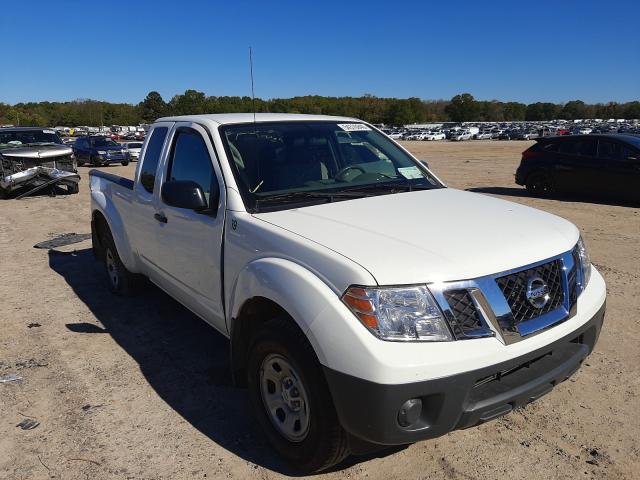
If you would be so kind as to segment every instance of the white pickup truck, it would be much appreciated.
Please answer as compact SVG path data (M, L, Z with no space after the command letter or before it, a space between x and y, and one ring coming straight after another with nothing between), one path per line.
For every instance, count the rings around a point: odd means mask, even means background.
M566 220L544 212L491 197L448 188L408 152L373 126L353 118L280 114L222 114L162 118L153 125L145 141L133 181L95 170L90 171L93 246L96 257L104 262L110 288L116 294L131 294L137 277L143 275L231 340L230 364L236 384L247 387L258 420L276 451L302 471L319 471L374 446L407 444L483 423L537 399L573 374L595 346L604 318L606 291L603 278L590 263L578 229Z

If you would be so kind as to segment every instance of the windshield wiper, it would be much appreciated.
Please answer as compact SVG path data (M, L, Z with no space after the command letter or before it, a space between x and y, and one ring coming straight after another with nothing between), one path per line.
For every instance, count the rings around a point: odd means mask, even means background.
M370 194L364 192L348 191L341 191L324 192L316 191L302 191L290 192L256 199L255 204L257 208L268 204L279 203L286 203L290 201L310 199L312 200L316 199L325 200L329 203L337 199L361 198L371 196Z
M352 192L354 193L364 191L383 191L389 193L396 193L405 191L426 190L437 188L435 185L421 183L419 184L413 184L409 182L394 183L388 182L369 184L356 187L341 191L342 192Z

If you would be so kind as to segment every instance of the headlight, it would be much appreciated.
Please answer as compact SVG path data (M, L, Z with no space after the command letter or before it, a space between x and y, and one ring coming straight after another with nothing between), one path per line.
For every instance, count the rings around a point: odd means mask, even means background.
M366 328L381 339L389 341L451 341L453 338L439 308L426 286L417 286L401 288L377 288L349 287L341 299Z
M97 151L97 154L100 155L105 155L108 153L105 151Z
M576 246L576 251L579 261L583 279L583 283L582 287L586 288L591 276L591 264L589 256L582 236L581 235Z

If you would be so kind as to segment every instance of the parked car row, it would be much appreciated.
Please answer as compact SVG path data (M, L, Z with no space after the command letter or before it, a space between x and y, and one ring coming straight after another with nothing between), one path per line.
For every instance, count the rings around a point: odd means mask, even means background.
M615 133L640 134L640 125L637 120L588 120L577 122L571 122L563 120L555 120L547 122L487 122L445 123L426 125L407 125L403 127L392 128L381 126L382 130L395 140L425 141L442 140L460 141L471 140L531 140L542 137L569 135L586 135L594 133Z

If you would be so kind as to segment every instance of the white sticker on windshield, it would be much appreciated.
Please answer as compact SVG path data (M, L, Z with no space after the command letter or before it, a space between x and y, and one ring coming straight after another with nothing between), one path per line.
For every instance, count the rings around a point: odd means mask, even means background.
M369 131L372 129L371 128L364 124L358 123L349 123L347 124L338 124L338 127L345 131Z
M425 178L421 171L417 166L412 166L410 167L404 167L398 168L398 172L407 179Z
M57 133L53 130L43 130L43 133L48 134L54 134Z

